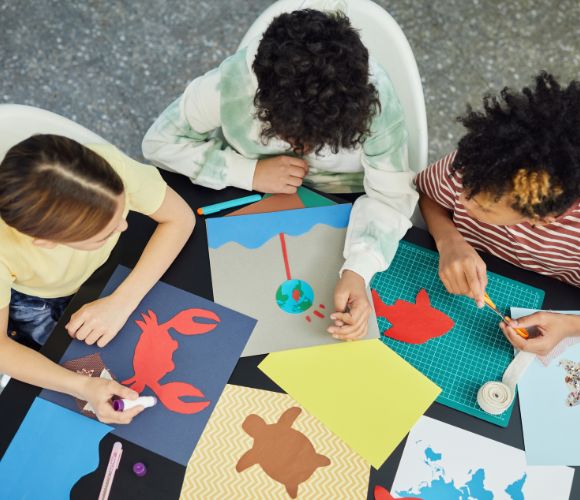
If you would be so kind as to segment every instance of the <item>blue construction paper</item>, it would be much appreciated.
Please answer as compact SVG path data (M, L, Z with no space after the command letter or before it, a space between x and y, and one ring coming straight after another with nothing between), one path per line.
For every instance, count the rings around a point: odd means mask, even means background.
M348 203L332 206L300 209L260 214L252 214L234 217L225 217L206 220L209 247L215 249L229 242L236 242L247 248L258 248L273 237L282 232L288 235L297 236L306 233L315 225L324 224L336 228L343 228L347 227L352 206Z
M47 499L56 500L69 498L71 489L82 477L95 470L99 463L99 444L105 435L114 429L109 426L95 421L39 398L36 398L0 463L0 499Z
M89 346L79 341L73 341L61 359L61 363L95 353L99 353L107 369L121 382L133 376L133 355L142 331L134 321L141 319L141 314L151 310L156 314L160 323L164 323L181 311L192 308L206 309L214 312L222 319L213 331L199 335L183 335L171 329L170 334L180 345L173 354L174 370L161 379L162 385L171 382L184 382L200 389L212 404L197 414L182 414L169 411L161 402L140 414L131 424L117 427L113 433L130 441L183 465L186 465L200 437L212 411L240 356L255 325L256 320L164 283L159 282L146 296L129 319L124 327L106 347ZM43 391L41 396L78 412L75 400L71 397L50 391ZM131 271L119 265L103 291L102 296L110 294ZM140 395L156 395L147 386ZM187 399L194 402L199 398Z
M569 407L565 403L570 391L563 380L567 373L559 364L560 360L570 360L580 364L580 343L571 346L551 360L547 367L536 358L530 365L518 383L519 398L527 464L532 465L565 465L576 466L580 465L580 434L578 430L580 422L580 405ZM534 310L529 310L512 308L512 317L517 318L537 312ZM580 315L580 311L559 311L560 313Z

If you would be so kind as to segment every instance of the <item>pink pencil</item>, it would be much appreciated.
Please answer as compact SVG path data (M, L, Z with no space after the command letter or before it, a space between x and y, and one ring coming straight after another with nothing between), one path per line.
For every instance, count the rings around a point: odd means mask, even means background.
M102 485L98 499L99 500L107 500L109 496L115 474L120 462L122 454L122 446L121 442L115 442L112 449L109 461Z

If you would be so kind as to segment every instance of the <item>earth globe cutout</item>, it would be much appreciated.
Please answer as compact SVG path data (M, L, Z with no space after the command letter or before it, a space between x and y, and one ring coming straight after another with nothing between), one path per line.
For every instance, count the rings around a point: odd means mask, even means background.
M291 279L283 282L278 288L276 294L276 301L281 310L289 314L301 314L308 310L314 303L314 292L311 286L305 281L297 279Z

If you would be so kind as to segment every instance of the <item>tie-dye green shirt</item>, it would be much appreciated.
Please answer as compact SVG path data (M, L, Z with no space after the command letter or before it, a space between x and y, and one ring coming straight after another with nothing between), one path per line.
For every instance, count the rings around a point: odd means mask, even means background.
M254 42L227 59L217 68L191 82L183 94L162 113L148 131L143 142L143 153L147 159L162 168L187 175L194 183L215 189L231 186L251 190L257 160L290 152L290 144L280 139L273 139L264 144L260 136L262 123L256 118L253 100L258 84L251 67L259 41ZM304 157L310 167L303 184L329 193L366 192L354 205L347 234L344 253L346 260L343 268L357 272L369 283L375 272L386 269L395 254L398 242L411 225L410 219L418 199L407 157L407 135L401 106L386 72L376 64L371 63L371 79L379 91L382 111L373 119L370 135L361 148L332 153L326 148L318 155L312 153Z

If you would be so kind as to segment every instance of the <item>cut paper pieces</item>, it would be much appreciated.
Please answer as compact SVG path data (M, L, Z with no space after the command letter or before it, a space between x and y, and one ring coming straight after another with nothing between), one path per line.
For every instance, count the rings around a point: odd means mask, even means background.
M569 391L566 400L566 405L570 407L577 406L580 402L580 363L564 359L561 359L558 364L566 373L564 377L564 381Z
M99 463L99 444L105 435L114 429L109 426L98 422L39 398L36 398L21 424L19 429L0 462L0 498L5 499L25 498L30 499L69 499L71 489L80 478L96 469Z
M279 352L268 355L259 366L262 371L359 454L378 469L393 451L416 421L428 408L440 392L439 388L380 341L376 339Z
M334 290L344 259L342 255L351 206L346 204L280 212L206 219L214 298L217 302L257 319L258 323L242 355L249 356L289 349L342 342L333 338L326 330L331 323L329 316L334 310ZM371 314L367 338L378 338L379 334L376 318Z
M408 436L391 491L394 498L420 497L426 500L436 499L523 500L567 500L570 495L575 470L567 467L537 467L527 465L523 451L425 416L413 428Z
M242 456L236 465L236 471L240 473L252 466L257 464L274 480L284 485L287 492L291 498L298 498L298 486L310 478L317 468L327 466L331 463L329 458L317 453L310 441L304 434L292 428L293 423L302 411L299 407L292 407L284 412L276 423L268 424L258 415L249 415L242 424L243 430L254 439L253 447Z
M89 360L88 356L98 354L107 371L123 383L140 392L143 396L156 395L160 403L138 415L131 424L118 426L113 433L182 465L187 463L218 399L234 368L255 324L255 320L172 286L159 282L140 303L123 328L106 347L101 348L73 340L61 360L63 366L75 359L75 367L82 370L80 359ZM72 397L50 391L43 391L40 396L70 409L77 410L77 405ZM109 295L128 274L130 270L121 266L116 269L103 292L103 296ZM87 362L85 369L92 369L94 364Z
M443 389L437 401L450 407L503 427L507 426L513 409L513 404L499 415L492 415L484 411L477 402L478 389L487 382L500 380L514 356L512 347L499 328L497 315L488 308L479 310L474 301L467 297L448 294L438 275L439 257L436 252L401 240L393 262L385 272L377 273L370 283L383 304L393 304L400 300L416 306L417 296L422 289L427 290L431 307L452 319L454 324L449 332L420 344L404 342L389 337L392 324L384 317L378 316L379 329L387 334L380 338L383 342ZM488 293L493 296L500 311L507 314L509 306L539 307L543 301L544 291L492 273L488 273Z
M580 419L580 405L570 405L577 401L578 381L578 365L580 361L580 344L575 344L563 349L556 347L556 354L550 353L548 356L549 362L546 366L538 357L532 362L518 383L519 399L526 456L528 464L537 465L567 465L576 466L580 465L580 435L577 430ZM516 319L537 312L534 310L518 310L512 308L512 317ZM580 311L550 311L555 313L572 314L580 314Z
M374 500L395 500L395 499L386 488L376 485L374 491ZM422 499L415 497L397 497L399 498L403 498L406 500L422 500Z
M255 203L248 205L228 214L228 216L245 215L250 214L274 212L295 209L335 205L333 201L308 189L300 186L295 194L284 194L264 195L263 199Z
M369 465L319 421L304 410L289 395L250 388L227 385L188 464L180 498L188 499L295 498L365 498L368 490Z
M390 306L383 302L376 290L372 290L373 303L377 317L382 317L391 323L391 327L381 333L396 340L413 344L422 344L433 338L442 336L450 331L454 325L454 321L444 313L431 306L428 293L425 289L421 289L418 293L414 304L400 299Z

